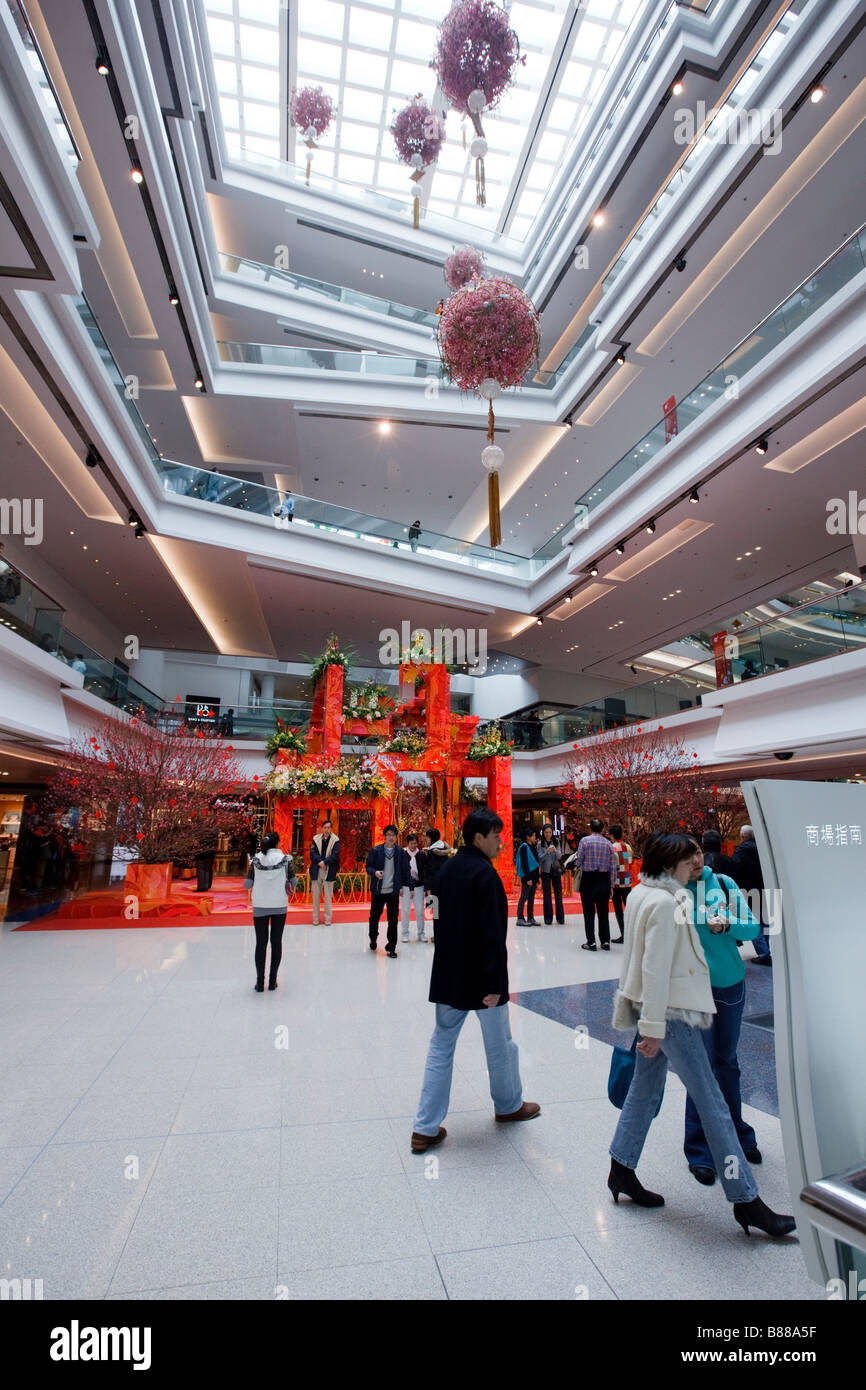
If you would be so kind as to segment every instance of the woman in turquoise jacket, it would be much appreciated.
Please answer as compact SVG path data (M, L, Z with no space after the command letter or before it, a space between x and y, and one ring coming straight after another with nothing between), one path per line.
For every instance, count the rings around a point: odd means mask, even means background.
M745 1000L745 967L735 942L753 939L761 933L761 924L752 914L741 891L732 879L705 866L701 847L695 842L695 851L690 879L686 886L690 899L689 905L709 969L712 992L716 1005L713 1027L701 1033L713 1070L729 1109L745 1156L751 1165L762 1162L755 1131L741 1116L740 1071L737 1052ZM704 1185L714 1185L717 1175L696 1106L688 1093L686 1103L684 1151L691 1173Z

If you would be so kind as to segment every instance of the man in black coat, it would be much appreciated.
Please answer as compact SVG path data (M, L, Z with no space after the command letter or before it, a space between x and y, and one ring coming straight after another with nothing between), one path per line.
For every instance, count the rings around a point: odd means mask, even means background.
M715 830L706 830L701 837L700 841L704 856L704 863L716 874L724 874L737 882L736 873L736 867L733 859L721 852L721 834Z
M429 1047L421 1096L411 1138L411 1152L422 1153L445 1138L447 1132L440 1125L448 1110L455 1046L469 1010L477 1012L482 1031L496 1121L504 1122L528 1120L541 1113L539 1104L523 1101L516 1044L511 1037L508 1012L509 992L506 939L508 923L507 897L492 862L501 850L502 819L484 807L469 814L462 829L464 843L455 856L442 866L437 879L434 915L436 919L435 946L429 998L436 1006L436 1027Z
M366 870L371 882L371 905L369 921L369 946L374 952L377 948L379 925L383 908L387 911L387 937L386 954L391 958L396 958L397 929L400 894L406 878L403 852L397 845L398 829L393 824L384 828L384 842L372 848L366 858Z
M740 830L740 843L732 855L733 872L732 876L740 888L747 893L756 890L760 893L760 911L754 911L754 915L759 916L763 928L768 925L764 905L764 883L757 845L755 841L753 828L749 825L743 825ZM764 966L772 966L771 950L767 937L762 933L752 941L756 952L755 963Z

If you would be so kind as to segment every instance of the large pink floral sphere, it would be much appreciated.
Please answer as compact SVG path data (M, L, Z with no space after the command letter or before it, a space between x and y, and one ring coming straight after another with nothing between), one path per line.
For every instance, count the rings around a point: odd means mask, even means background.
M484 267L484 256L475 248L469 245L460 245L444 261L444 276L449 289L455 291L463 286L481 278Z
M334 113L334 105L330 96L319 85L308 85L297 90L292 94L291 105L291 114L292 124L305 132L314 129L317 136L321 137L329 127Z
M400 161L417 169L424 168L437 160L445 137L445 123L438 113L432 110L421 97L416 97L398 112L390 128Z
M518 36L510 27L508 13L492 0L463 0L446 15L440 27L435 58L430 63L436 72L443 92L453 107L464 113L470 113L469 97L476 92L483 92L487 109L492 108L513 80L515 67L520 59Z
M463 287L448 298L439 319L437 338L441 358L448 376L464 390L480 391L482 384L492 379L502 388L520 385L530 366L538 360L540 346L540 327L537 311L526 294L503 277L492 277Z

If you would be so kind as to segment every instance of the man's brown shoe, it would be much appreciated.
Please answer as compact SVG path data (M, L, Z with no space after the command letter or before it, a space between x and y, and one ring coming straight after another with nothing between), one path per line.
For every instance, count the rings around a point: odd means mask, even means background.
M411 1136L411 1151L414 1153L423 1153L428 1149L442 1142L446 1136L447 1132L444 1127L440 1127L437 1136L429 1136L420 1134L413 1132Z
M537 1103L524 1101L520 1109L510 1114L496 1114L495 1118L497 1122L512 1122L529 1120L537 1116L540 1112L540 1105Z

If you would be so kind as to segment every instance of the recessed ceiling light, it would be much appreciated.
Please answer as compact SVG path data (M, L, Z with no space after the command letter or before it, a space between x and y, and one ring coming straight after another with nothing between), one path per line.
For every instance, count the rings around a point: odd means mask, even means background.
M604 216L602 212L598 211L593 217L592 221L594 226L600 226L604 224Z
M821 101L824 95L824 89L820 84L816 84L812 89L810 93L810 100L814 105Z
M138 184L143 183L144 179L143 171L134 165L130 172L131 179Z
M389 434L391 430L391 423L388 421L381 421L379 424L379 432L382 434Z
M671 88L673 95L678 96L684 91L684 83L680 80L676 80Z

